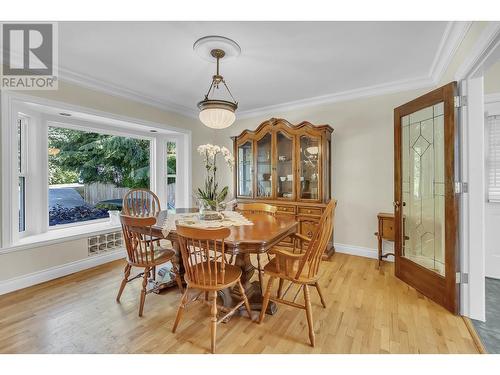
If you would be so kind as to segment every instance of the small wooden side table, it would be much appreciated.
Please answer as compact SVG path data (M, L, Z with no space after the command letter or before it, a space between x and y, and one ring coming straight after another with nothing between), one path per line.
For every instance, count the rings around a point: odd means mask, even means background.
M380 269L381 260L390 256L394 256L394 253L387 253L383 254L383 244L382 240L385 240L395 242L395 223L394 214L390 213L380 213L377 215L378 221L378 232L373 233L378 237L378 266Z

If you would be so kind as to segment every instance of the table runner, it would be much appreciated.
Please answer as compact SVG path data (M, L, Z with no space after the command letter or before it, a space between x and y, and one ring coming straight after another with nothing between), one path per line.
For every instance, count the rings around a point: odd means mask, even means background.
M237 226L248 225L253 225L253 222L249 220L238 212L232 211L221 211L222 215L224 216L223 220L217 221L210 221L200 220L198 213L190 213L168 214L167 217L162 226L162 234L166 237L169 235L170 231L175 230L176 226L176 221L183 225L201 228L213 228Z

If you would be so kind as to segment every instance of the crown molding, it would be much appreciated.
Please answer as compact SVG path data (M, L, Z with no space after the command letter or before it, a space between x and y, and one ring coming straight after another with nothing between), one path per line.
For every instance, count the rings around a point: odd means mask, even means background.
M163 110L169 111L191 118L198 118L198 112L193 109L170 102L166 102L162 100L142 93L100 80L94 78L89 76L74 72L66 68L59 67L59 80L97 91L114 96L121 97L126 99L144 104Z
M401 80L375 85L309 98L302 99L238 112L237 116L241 119L282 112L304 107L352 100L405 91L431 87L435 86L439 82L473 22L461 21L450 21L447 25L432 63L427 76ZM198 118L198 113L195 109L162 100L151 96L78 73L65 68L59 67L59 76L61 80L111 95L121 97L148 105L159 109L173 112L191 118Z
M449 65L452 59L467 33L472 25L472 22L468 21L450 21L447 25L428 75L431 77L435 84L438 84Z
M263 107L252 110L242 111L238 113L238 118L242 119L264 115L268 115L269 113L284 112L300 108L325 104L347 101L393 93L411 90L415 89L431 87L435 84L430 77L421 77L413 79L396 81L378 85L368 86L356 89L326 95L303 99L275 105Z
M457 70L455 74L455 80L460 81L460 80L469 78L474 76L478 69L495 47L496 45L500 44L500 22L496 21L490 21L484 29L473 47L461 65Z

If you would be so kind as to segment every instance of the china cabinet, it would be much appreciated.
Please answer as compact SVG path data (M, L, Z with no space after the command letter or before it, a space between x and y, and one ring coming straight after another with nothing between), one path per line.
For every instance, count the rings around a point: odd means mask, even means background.
M302 234L311 237L316 229L322 213L331 197L331 142L333 129L328 125L321 125L317 126L305 121L295 126L283 119L272 118L259 125L255 131L245 130L238 136L232 137L236 159L236 167L234 171L234 177L235 197L241 202L264 202L277 206L277 215L292 215L300 222L299 229ZM328 255L334 252L332 240L327 250Z

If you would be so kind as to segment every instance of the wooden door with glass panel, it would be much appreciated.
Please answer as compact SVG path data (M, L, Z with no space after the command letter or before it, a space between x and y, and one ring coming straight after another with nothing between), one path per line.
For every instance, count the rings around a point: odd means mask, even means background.
M458 269L457 216L458 207L455 189L457 130L454 100L457 91L455 81L420 97L395 109L394 114L395 149L395 212L396 236L395 240L396 248L395 270L396 276L409 284L428 297L454 313L458 313L459 299L459 286L456 282L456 273Z

